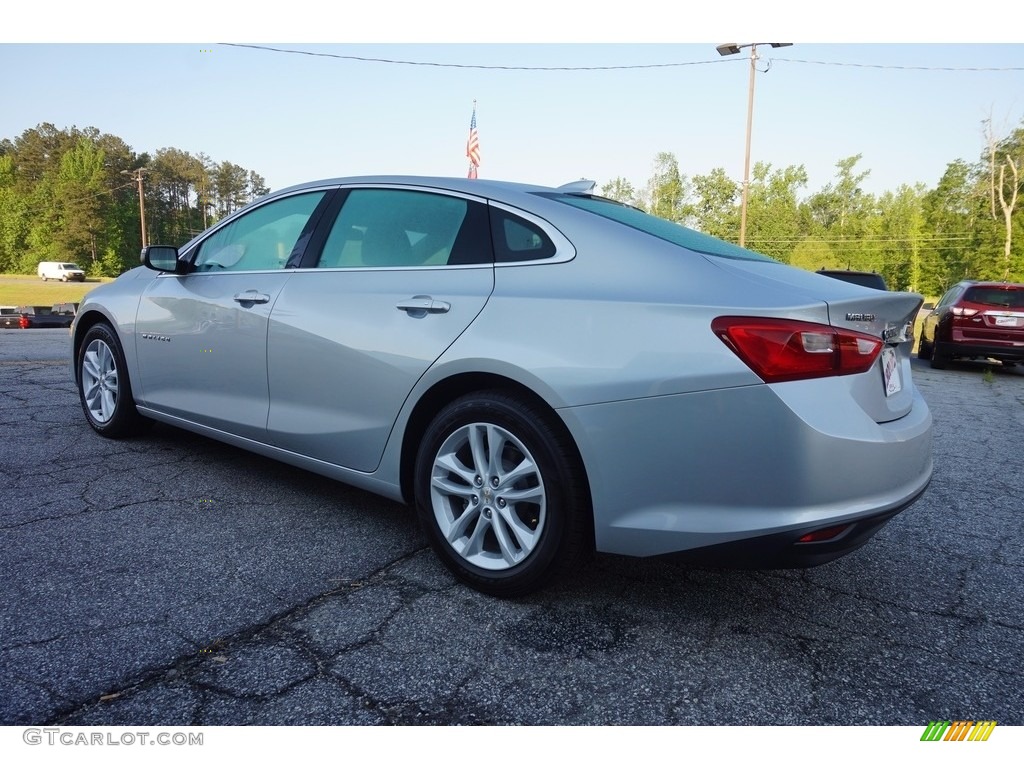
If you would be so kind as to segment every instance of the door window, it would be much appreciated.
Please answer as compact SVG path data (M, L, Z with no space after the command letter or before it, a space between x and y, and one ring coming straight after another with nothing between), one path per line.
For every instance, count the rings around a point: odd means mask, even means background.
M323 248L317 267L324 268L423 267L455 264L488 263L492 260L484 205L458 197L403 189L359 189L350 191Z
M194 271L203 272L268 270L284 269L299 241L300 236L325 193L319 191L295 195L268 203L238 217L215 233L201 244L194 265Z

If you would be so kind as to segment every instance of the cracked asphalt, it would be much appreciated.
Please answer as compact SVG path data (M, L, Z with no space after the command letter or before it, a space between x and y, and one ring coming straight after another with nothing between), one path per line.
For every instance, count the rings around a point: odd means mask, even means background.
M717 571L600 555L569 581L528 599L501 602L458 586L430 553L408 509L357 490L160 424L146 438L117 442L95 436L84 420L72 380L66 331L0 331L0 501L0 725L432 724L923 725L934 719L992 720L1024 726L1024 532L1021 436L1024 432L1024 372L968 363L935 372L914 360L914 376L935 417L935 477L924 497L853 555L807 571Z

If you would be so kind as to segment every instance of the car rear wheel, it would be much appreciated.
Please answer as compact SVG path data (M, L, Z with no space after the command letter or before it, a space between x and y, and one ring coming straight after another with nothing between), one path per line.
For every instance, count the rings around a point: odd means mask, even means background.
M80 346L77 365L80 400L88 422L94 430L105 437L118 438L139 434L151 425L151 421L140 415L136 409L122 349L116 335L108 325L99 323L88 330Z
M933 343L929 357L931 368L941 370L946 369L951 359L951 357L941 352L939 346Z
M501 597L525 595L549 583L575 565L588 548L589 497L579 459L565 428L538 406L516 395L494 391L467 395L442 408L428 428L420 445L415 468L415 499L420 522L437 555L459 580L485 593Z
M922 337L918 351L918 358L924 360L931 360L933 352L933 346L931 342L927 342Z

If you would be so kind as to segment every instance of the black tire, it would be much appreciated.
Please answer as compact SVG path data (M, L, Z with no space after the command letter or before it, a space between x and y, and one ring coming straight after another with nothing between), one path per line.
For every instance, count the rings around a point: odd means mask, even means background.
M933 347L932 343L924 341L923 337L920 341L919 347L917 355L919 359L926 360L931 360L933 353Z
M151 426L151 420L140 415L136 408L123 352L116 335L109 325L100 323L91 327L86 333L79 348L76 363L79 394L84 413L91 427L102 436L110 438L121 438L141 434Z
M951 359L951 357L942 353L937 344L933 344L932 350L929 358L932 369L942 370L946 369Z
M460 581L484 593L500 597L522 596L549 584L574 567L590 549L590 505L584 471L568 432L544 408L516 395L500 391L487 391L461 397L440 410L426 431L417 454L414 479L416 511L428 540L444 564Z

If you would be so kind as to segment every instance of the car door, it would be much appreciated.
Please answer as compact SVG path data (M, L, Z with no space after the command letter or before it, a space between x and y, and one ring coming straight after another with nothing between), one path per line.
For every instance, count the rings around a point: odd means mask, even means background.
M140 397L146 406L177 417L259 441L265 441L268 406L267 365L267 331L270 312L292 273L285 269L306 241L326 193L322 190L278 198L229 220L185 255L193 263L188 275L162 274L153 279L141 298L137 316L136 341L139 369Z
M399 187L360 187L349 190L314 265L297 271L283 288L271 315L268 342L270 405L267 433L273 445L347 468L368 472L376 469L399 410L418 379L478 315L493 288L493 261L485 203L468 197Z

